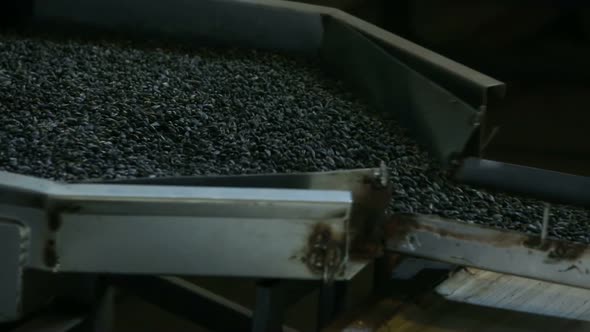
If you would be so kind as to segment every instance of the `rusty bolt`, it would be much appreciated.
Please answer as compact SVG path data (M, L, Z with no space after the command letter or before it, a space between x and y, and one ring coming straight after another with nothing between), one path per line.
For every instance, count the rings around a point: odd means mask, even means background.
M338 267L341 261L341 252L340 248L336 247L331 247L326 251L325 256L324 264L329 268L332 269Z

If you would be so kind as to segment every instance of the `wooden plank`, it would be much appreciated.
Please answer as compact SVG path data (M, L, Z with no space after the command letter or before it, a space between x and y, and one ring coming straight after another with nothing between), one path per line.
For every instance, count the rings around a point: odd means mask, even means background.
M560 331L577 332L588 331L590 327L589 323L552 317L516 312L447 301L431 294L428 298L412 304L407 304L386 324L378 329L377 332L450 332L467 331L490 332L527 332L550 331Z
M436 291L448 300L498 308L566 318L590 321L590 290L582 289L515 276L469 268L458 272L437 287Z

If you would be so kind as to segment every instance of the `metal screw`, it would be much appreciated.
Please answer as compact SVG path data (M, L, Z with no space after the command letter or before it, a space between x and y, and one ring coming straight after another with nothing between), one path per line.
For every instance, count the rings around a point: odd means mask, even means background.
M380 188L386 188L389 182L389 174L387 166L383 160L382 162L381 160L379 169L375 171L374 175L375 181L377 185Z
M541 243L543 244L545 241L547 237L549 221L551 205L549 203L545 203L544 211L543 216L543 221L541 231Z

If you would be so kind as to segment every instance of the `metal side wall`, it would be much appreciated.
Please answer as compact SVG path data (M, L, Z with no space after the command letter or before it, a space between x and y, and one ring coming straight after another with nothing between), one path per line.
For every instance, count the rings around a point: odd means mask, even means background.
M429 147L432 153L442 161L449 162L453 156L461 154L469 141L478 130L479 111L475 109L387 53L379 46L353 28L330 17L324 19L325 35L321 54L326 66L334 72L339 73L352 84L380 111L397 119L407 128L411 130L417 140Z
M503 98L505 93L505 87L504 83L421 46L360 19L341 11L336 11L331 15L337 20L348 24L370 37L374 41L384 48L388 53L428 78L435 82L476 108L482 107L487 108L491 105L497 104L499 100Z
M322 36L322 24L320 14L309 11L263 5L253 1L203 0L168 0L164 1L152 0L53 0L51 1L35 1L33 20L38 22L55 21L86 25L93 28L163 36L188 40L192 43L204 43L274 49L294 52L313 53L320 47Z

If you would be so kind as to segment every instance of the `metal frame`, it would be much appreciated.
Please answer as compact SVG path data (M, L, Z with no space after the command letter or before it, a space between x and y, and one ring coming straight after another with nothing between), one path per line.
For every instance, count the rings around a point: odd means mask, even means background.
M585 245L523 234L456 222L433 216L407 215L399 215L393 217L386 227L386 249L394 252L446 262L462 266L466 266L561 284L590 289L590 248Z
M386 170L382 168L285 175L155 179L137 180L135 184L123 183L108 183L65 184L0 171L0 236L7 237L2 243L6 257L14 262L3 269L1 285L7 295L0 303L5 320L17 319L26 311L21 304L24 271L33 269L51 274L69 272L91 274L102 273L168 275L198 275L315 280L350 279L370 262L375 253L371 250L390 195ZM233 182L239 183L237 187L219 186ZM202 186L180 185L184 181ZM290 188L280 188L283 182Z
M0 191L2 195L0 217L22 226L25 231L30 233L30 247L22 240L22 246L29 251L20 261L22 267L61 272L196 275L212 275L275 278L314 279L332 277L348 279L366 265L366 260L351 260L352 228L364 224L363 218L373 210L364 208L362 199L374 198L371 193L387 192L386 187L375 189L378 183L372 182L380 176L381 168L321 174L308 174L304 177L313 186L329 187L331 183L336 183L340 190L257 188L164 186L117 184L60 184L46 180L0 172ZM341 182L330 182L344 177L348 180ZM363 231L357 227L354 231L358 235ZM259 251L260 245L266 249Z

